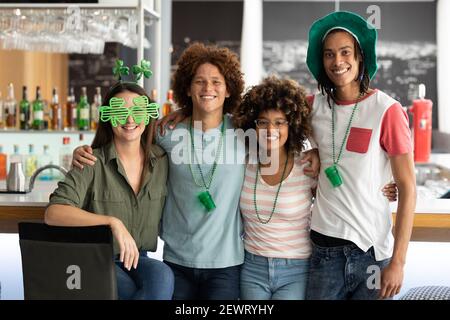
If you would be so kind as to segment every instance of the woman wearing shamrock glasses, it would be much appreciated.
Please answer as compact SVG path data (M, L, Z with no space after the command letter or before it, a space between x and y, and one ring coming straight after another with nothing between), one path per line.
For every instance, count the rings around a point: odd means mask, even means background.
M381 91L368 87L377 70L376 51L377 30L361 17L351 12L335 12L315 21L309 32L309 43L307 55L307 64L322 92L311 98L313 137L318 146L322 168L319 176L317 196L314 204L311 225L311 238L313 245L309 283L307 293L308 299L371 299L392 297L400 291L407 249L412 230L415 201L415 179L411 140L406 113L398 102ZM393 231L391 211L387 202L377 191L393 176L397 185L399 197L396 223Z
M114 238L114 251L116 255L116 270L119 299L171 300L173 294L174 276L170 268L162 262L148 257L147 251L156 251L160 220L166 196L166 184L168 167L167 156L161 148L152 144L152 131L150 119L158 116L155 104L151 104L144 90L136 84L119 82L109 90L104 99L104 106L100 110L100 120L92 145L93 153L99 160L92 166L88 166L84 170L72 169L51 195L45 218L46 224L66 226L110 225Z

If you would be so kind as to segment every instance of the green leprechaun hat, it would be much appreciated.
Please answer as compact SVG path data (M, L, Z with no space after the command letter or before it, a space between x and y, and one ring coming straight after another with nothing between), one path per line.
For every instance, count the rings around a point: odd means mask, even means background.
M312 25L309 32L309 41L307 53L307 66L317 81L323 66L322 56L323 58L322 48L324 39L329 32L336 29L341 29L350 33L358 42L363 53L364 59L364 65L368 72L370 79L372 79L376 73L378 68L376 60L376 50L377 32L376 28L360 16L354 13L345 11L338 11L327 15L324 17L315 21Z

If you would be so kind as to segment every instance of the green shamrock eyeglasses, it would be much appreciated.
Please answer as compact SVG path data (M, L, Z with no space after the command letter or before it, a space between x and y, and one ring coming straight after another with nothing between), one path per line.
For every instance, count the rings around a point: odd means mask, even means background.
M134 106L128 108L124 106L126 101L122 98L118 98L114 97L110 99L109 106L101 106L99 110L100 112L100 120L104 122L111 122L112 126L116 127L120 124L121 125L125 125L129 116L131 116L136 124L140 124L144 121L144 125L148 125L151 117L155 119L159 117L159 105L155 103L149 103L147 96L140 96L133 99Z

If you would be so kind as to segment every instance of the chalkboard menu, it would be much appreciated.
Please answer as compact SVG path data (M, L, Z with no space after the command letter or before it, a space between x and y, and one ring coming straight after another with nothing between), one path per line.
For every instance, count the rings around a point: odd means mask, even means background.
M92 54L69 54L69 87L74 86L76 99L78 102L81 91L81 87L86 86L87 88L88 101L91 102L95 93L95 87L101 87L102 97L110 86L117 81L114 77L112 71L116 60L119 56L121 44L116 43L106 43L104 53L100 55Z

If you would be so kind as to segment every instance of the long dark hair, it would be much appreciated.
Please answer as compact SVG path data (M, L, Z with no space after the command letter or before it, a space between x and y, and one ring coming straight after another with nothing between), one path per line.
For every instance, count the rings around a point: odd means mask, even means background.
M352 36L354 44L355 51L354 53L356 59L359 55L361 58L359 62L358 77L354 80L359 82L360 86L359 90L360 94L364 94L368 92L370 81L370 79L367 68L365 67L364 60L364 53L356 39ZM337 103L335 94L336 92L336 87L332 81L328 77L322 63L322 67L319 75L318 84L318 88L322 94L327 94L327 101L331 109L331 100ZM328 35L338 32L347 32L344 30L336 29L331 31Z
M102 105L104 106L108 106L111 98L120 93L127 91L135 93L141 96L147 96L149 101L153 102L147 94L144 89L135 83L129 82L120 82L110 88L104 97ZM110 121L107 122L99 121L97 129L91 146L93 149L102 147L112 142L114 136L111 123ZM141 180L142 183L148 170L150 159L150 152L153 141L153 131L155 123L156 122L152 121L145 127L143 134L141 136L141 144L144 150L145 159L144 160L144 168Z

